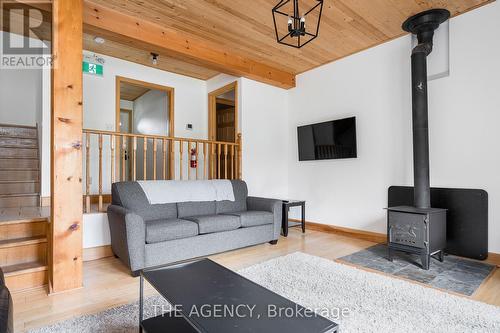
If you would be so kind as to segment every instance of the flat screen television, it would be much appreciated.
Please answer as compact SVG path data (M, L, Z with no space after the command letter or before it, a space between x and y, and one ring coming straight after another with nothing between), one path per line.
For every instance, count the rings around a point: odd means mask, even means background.
M334 159L357 158L356 121L355 117L348 118L297 127L298 135L298 139L299 161Z

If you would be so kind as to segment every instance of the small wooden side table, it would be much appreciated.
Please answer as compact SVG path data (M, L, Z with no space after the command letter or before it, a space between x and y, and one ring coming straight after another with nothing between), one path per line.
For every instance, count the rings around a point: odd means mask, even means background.
M288 237L288 228L296 226L301 225L302 229L302 232L305 233L305 201L299 200L282 200L283 204L282 209L282 232L284 237ZM296 207L298 206L302 207L301 208L301 221L302 222L298 223L289 224L288 217L288 215L290 207Z

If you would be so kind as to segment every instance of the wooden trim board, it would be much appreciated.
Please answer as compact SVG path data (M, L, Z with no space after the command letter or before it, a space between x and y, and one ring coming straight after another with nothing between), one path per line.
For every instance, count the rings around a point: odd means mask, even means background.
M306 222L306 228L317 231L336 234L378 243L387 243L387 238L385 234L355 229L330 225L323 224L312 222ZM290 219L290 221L295 222L300 222L300 220L294 219Z
M104 258L108 257L112 257L114 255L112 251L111 245L103 245L105 246L100 246L96 247L88 248L83 249L83 261L85 262Z
M322 224L314 222L306 222L306 228L312 230L328 233L337 234L346 236L350 237L383 244L387 242L387 238L386 234L355 229L330 225ZM500 267L500 254L492 252L488 252L488 258L484 262L490 263ZM294 222L301 222L297 219L289 219L289 221Z

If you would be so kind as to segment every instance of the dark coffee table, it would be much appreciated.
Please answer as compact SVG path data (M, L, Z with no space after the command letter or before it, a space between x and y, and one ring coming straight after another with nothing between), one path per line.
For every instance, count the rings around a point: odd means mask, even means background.
M271 291L208 259L201 259L178 264L141 271L140 282L140 311L139 318L141 331L148 333L165 332L185 333L191 332L229 333L248 332L263 333L269 332L288 333L324 333L337 332L338 325ZM170 304L175 305L175 309L170 314L143 320L143 290L144 280L148 281Z

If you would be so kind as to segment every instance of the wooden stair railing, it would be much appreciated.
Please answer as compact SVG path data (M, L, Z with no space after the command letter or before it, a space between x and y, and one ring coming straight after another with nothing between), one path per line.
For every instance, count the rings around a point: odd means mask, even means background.
M153 180L191 180L214 179L241 179L242 155L241 134L238 134L236 143L187 138L136 134L84 129L83 136L85 150L84 155L84 211L89 214L92 210L92 202L97 203L97 210L101 213L104 209L105 199L109 199L111 184L118 181ZM192 148L196 163L191 164L192 156Z

